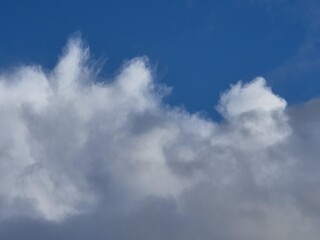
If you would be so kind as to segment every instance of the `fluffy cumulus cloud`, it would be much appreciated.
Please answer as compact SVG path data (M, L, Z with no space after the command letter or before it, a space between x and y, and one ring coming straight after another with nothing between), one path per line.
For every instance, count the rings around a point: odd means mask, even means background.
M273 93L263 78L257 78L248 83L238 83L222 94L217 109L225 119L220 122L215 122L198 114L191 114L184 110L163 104L165 88L155 82L152 69L146 58L136 58L124 64L119 74L111 80L101 81L95 69L89 63L89 50L81 44L81 39L71 39L56 67L51 71L44 71L40 66L26 66L0 73L0 239L145 239L258 240L318 239L320 219L320 163L319 159L320 127L320 101L316 100L288 108L285 100Z

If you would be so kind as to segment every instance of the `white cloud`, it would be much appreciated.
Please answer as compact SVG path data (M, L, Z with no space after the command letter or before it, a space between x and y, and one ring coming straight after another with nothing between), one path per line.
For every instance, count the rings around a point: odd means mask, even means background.
M47 73L37 66L25 66L9 74L0 74L0 220L6 222L10 219L38 219L43 224L60 223L62 237L72 239L66 227L77 226L79 220L84 226L76 231L83 231L87 228L114 239L284 239L317 239L320 211L318 177L319 164L317 158L320 133L316 131L319 117L313 114L315 107L299 106L287 110L286 101L272 92L264 79L260 77L247 84L237 83L222 95L217 108L225 119L220 123L163 104L160 88L153 78L147 58L136 58L126 63L117 77L111 82L103 83L97 82L95 72L88 64L89 50L83 47L80 39L71 39L56 68ZM84 224L87 218L95 222L94 226ZM0 230L0 235L11 234L10 230ZM312 145L304 144L310 139ZM307 112L307 119L301 113ZM15 226L17 220L10 223ZM122 231L125 224L126 232Z
M253 81L244 85L239 82L231 88L228 92L224 93L221 97L220 105L218 108L223 115L227 118L231 118L247 112L256 111L267 112L280 110L281 111L285 110L286 105L286 101L283 99L275 95L266 85L266 81L262 77L258 77Z

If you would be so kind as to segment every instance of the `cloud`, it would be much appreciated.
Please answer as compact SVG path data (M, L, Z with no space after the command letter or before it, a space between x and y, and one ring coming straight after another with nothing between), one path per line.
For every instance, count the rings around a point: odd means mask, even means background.
M39 66L26 66L0 74L0 235L1 239L111 239L238 239L317 239L319 235L320 202L318 144L320 140L318 100L288 109L285 100L273 93L263 78L259 77L246 84L239 82L222 94L217 109L225 119L220 123L163 103L165 88L154 80L152 68L145 57L132 59L124 64L119 74L111 81L100 81L95 70L89 63L89 49L83 46L80 39L75 38L70 40L56 67L52 71L46 72Z

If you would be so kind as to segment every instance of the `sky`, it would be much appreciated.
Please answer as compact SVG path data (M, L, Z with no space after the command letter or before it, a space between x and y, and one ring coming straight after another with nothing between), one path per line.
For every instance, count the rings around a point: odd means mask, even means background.
M2 0L0 12L0 66L4 68L13 67L19 64L38 64L48 69L54 66L62 49L69 37L80 32L96 59L106 60L102 73L107 77L114 76L124 61L137 56L147 56L156 70L157 80L175 89L166 100L171 104L187 108L191 112L203 112L214 118L218 116L214 108L222 91L239 80L248 81L257 76L264 76L275 91L288 100L290 104L305 101L318 95L317 88L317 78L320 74L317 68L318 58L318 2L313 0L300 1L274 0L269 1L259 0L194 1L190 0L162 1L151 1L141 0L132 2L126 0L108 1L77 1L77 5L71 1L42 1Z
M319 51L320 3L315 0L297 1L293 0L155 1L47 1L1 0L0 5L0 239L52 239L183 240L296 240L300 239L317 240L320 233L320 176L319 147L320 142Z

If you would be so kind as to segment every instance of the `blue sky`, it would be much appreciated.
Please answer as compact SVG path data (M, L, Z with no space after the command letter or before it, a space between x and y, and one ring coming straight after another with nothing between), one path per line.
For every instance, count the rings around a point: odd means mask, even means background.
M96 59L107 59L102 75L108 77L113 76L119 69L124 60L143 55L149 56L152 65L156 68L156 74L158 81L174 88L173 92L166 100L171 104L185 107L192 112L202 111L212 116L216 116L214 108L223 89L239 80L248 81L257 76L264 76L271 87L291 104L303 101L318 95L320 71L317 66L319 62L317 25L319 20L316 11L317 1L271 1L255 0L195 1L191 0L163 1L148 1L144 0L132 1L119 0L115 1L106 0L78 1L18 1L2 0L0 11L0 67L4 68L22 63L39 64L48 68L54 66L68 38L76 32L80 32L83 38L89 46Z

